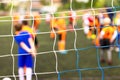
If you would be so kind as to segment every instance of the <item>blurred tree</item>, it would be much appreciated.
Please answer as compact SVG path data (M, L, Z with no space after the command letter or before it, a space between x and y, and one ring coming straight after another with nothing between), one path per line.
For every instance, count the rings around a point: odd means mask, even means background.
M120 0L114 0L113 3L113 10L115 11L120 10Z
M0 3L0 10L5 10L6 4L4 3Z
M113 6L116 7L120 7L120 0L114 0L113 2Z
M82 2L78 2L75 0L73 0L72 3L72 9L74 10L81 9L90 8L91 6L91 0L88 1L90 2L86 3ZM62 4L65 6L62 6L58 9L61 10L70 10L70 5L71 7L70 2L70 0L62 0ZM95 4L96 1L98 0L94 1ZM92 5L94 6L94 4Z
M95 3L95 7L100 8L100 7L104 7L105 3L105 0L99 0Z
M109 0L95 0L98 2L95 3L95 7L112 7L112 0L107 1ZM119 8L120 4L120 0L113 0L113 5L114 7L118 6Z
M61 0L62 4L65 4L70 2L70 0Z
M90 7L97 8L102 8L106 6L108 7L112 7L112 3L111 5L112 0L93 0L93 4L92 6L91 3L92 0L88 0L90 1L88 3L80 2L75 1L77 0L72 0L72 9L74 10L81 9L92 8ZM62 4L62 6L60 6L59 10L70 10L70 0L61 0ZM120 0L114 0L113 2L114 6L118 8L119 6L120 8ZM43 0L43 4L45 1L47 0ZM120 9L119 8L119 10L120 10Z
M0 10L7 11L9 11L11 9L12 5L11 3L8 4L4 3L0 3Z
M44 5L49 5L51 1L47 0L40 0L40 3Z

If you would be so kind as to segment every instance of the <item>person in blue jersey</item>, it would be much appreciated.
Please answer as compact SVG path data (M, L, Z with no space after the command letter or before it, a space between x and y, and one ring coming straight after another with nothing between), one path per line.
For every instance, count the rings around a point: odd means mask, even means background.
M18 66L19 80L28 80L32 80L32 73L33 61L33 57L35 57L36 53L36 48L35 50L34 42L30 34L31 33L26 32L28 31L23 31L22 29L22 25L20 24L18 25L16 25L15 28L16 31L19 31L19 34L15 35L14 40L15 38L15 40L18 45ZM25 73L24 71L24 66L26 66L26 71ZM24 72L25 74L26 75L26 79L24 77Z

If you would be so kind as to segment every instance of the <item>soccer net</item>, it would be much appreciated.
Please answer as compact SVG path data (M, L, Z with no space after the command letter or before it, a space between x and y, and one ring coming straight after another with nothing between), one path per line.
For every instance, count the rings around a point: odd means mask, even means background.
M101 19L106 17L106 16L110 18L110 15L115 15L111 17L113 21L111 21L110 26L112 26L116 27L117 33L119 33L119 21L120 19L119 14L120 14L119 10L119 6L115 6L114 4L115 0L111 0L111 6L107 7L98 8L94 8L93 4L95 0L91 0L91 4L89 8L76 10L73 8L74 0L70 0L69 2L70 6L69 5L69 10L65 11L63 11L55 12L53 7L49 8L50 12L51 13L39 13L40 17L35 20L39 20L40 20L38 29L36 30L35 34L37 35L38 43L37 50L37 54L35 58L34 59L34 65L32 74L33 78L32 80L116 80L120 79L119 75L120 75L119 69L120 67L119 63L120 55L119 48L118 39L117 37L113 44L105 46L99 46L97 42L98 39L97 39L100 34L100 32L104 26L104 25ZM9 7L11 7L10 8L9 12L5 13L5 12L2 14L10 14L7 16L0 16L0 38L1 36L0 43L1 43L0 48L0 80L7 77L11 78L11 80L18 80L19 77L18 72L18 51L18 47L14 39L15 34L14 27L14 18L15 14L19 14L21 18L22 21L23 19L23 15L25 16L29 16L31 17L24 19L28 21L32 29L34 29L33 24L35 19L33 11L34 12L35 12L33 8L34 7L41 1L37 0L5 0L7 1L2 0L0 4L7 6L6 4L11 3ZM101 47L111 47L114 49L109 51L113 52L112 53L112 64L109 65L107 62L108 57L107 56L107 50L104 54L105 59L105 63L101 63L100 51L101 53ZM52 6L54 5L54 0L46 0ZM59 21L59 22L57 26L55 22L50 23L50 19L54 20ZM102 26L98 30L97 25ZM98 23L96 22L97 18L99 18ZM62 27L57 27L63 24ZM14 6L19 5L18 8ZM26 9L25 10L22 8L26 7ZM24 13L27 11L27 14ZM63 7L64 9L64 4ZM90 33L88 32L91 31Z

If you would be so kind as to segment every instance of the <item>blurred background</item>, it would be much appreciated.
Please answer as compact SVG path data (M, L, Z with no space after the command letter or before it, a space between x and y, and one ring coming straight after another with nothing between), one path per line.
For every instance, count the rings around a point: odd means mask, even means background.
M38 28L37 37L39 42L39 46L37 50L38 54L36 58L36 66L35 71L38 77L38 80L120 80L120 52L115 52L117 51L113 50L113 64L109 65L105 63L101 64L99 58L99 49L95 47L92 42L92 39L88 39L85 35L83 29L83 15L89 12L89 11L92 12L92 16L94 14L94 10L97 17L102 11L107 14L108 12L105 10L109 8L113 10L110 12L116 13L117 10L119 13L120 7L120 0L0 0L0 80L5 77L8 76L13 80L15 80L15 76L18 79L17 54L17 44L15 43L13 38L14 34L13 27L13 23L12 19L14 14L25 15L27 13L32 15L32 13L37 12L40 14L40 19L39 17L40 23ZM46 17L47 13L54 13L54 14L56 18L61 18L60 15L61 13L65 13L65 16L61 17L65 19L66 29L67 34L66 37L66 46L67 54L60 54L58 51L58 36L56 36L56 40L50 38L50 34L51 30L50 28L50 24L46 23ZM70 30L69 25L69 16L70 18L69 12L72 10L76 12L76 21L75 30ZM55 52L52 50L55 50L57 55L57 59L58 65L57 70L58 68L59 73L57 73L56 68L56 59ZM28 18L29 24L31 27L32 25L32 20L31 16L29 20ZM36 78L34 74L32 79L36 80ZM75 48L76 46L77 50ZM11 55L14 54L14 56Z
M94 8L98 8L109 7L119 7L120 3L120 1L119 0L93 0L93 3L92 5L91 3L92 0L33 0L29 1L31 0L11 0L13 1L9 0L0 0L0 15L8 15L10 10L11 10L11 8L12 6L12 10L15 12L20 12L21 14L26 11L37 11L41 13L51 12L51 11L55 12L60 11L67 11L71 9L69 8L72 8L74 10L87 9L89 8L90 10L91 6ZM72 7L69 6L71 6L71 1L72 1ZM112 6L112 1L113 1L113 5Z

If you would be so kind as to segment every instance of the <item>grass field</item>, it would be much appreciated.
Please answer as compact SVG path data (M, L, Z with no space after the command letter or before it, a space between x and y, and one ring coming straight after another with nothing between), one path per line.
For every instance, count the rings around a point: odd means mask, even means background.
M78 24L78 30L76 30L76 32L72 31L74 32L67 31L66 50L68 50L68 53L64 55L59 53L59 52L56 52L58 61L58 68L57 68L60 73L59 74L61 80L102 80L102 71L105 71L103 72L104 74L105 80L118 80L120 79L119 74L120 76L120 68L119 64L120 62L118 57L118 53L117 53L113 51L113 64L112 66L108 66L105 62L105 64L99 64L99 49L95 48L92 44L91 40L86 39L86 37L83 32L83 30L79 30L82 26L81 25L81 21L80 21L76 24ZM36 68L35 72L37 73L38 79L39 80L57 80L58 76L58 75L56 72L56 59L55 54L53 51L53 47L56 51L57 51L57 36L55 40L50 39L50 33L46 33L46 32L50 32L49 25L44 22L46 21L43 20L39 27L40 33L37 35L39 43L38 54L36 58ZM3 18L1 19L0 20L0 63L0 80L2 80L3 76L7 76L11 75L12 80L14 80L13 78L13 74L18 75L17 60L17 55L16 57L17 51L17 46L15 42L14 41L12 34L13 34L12 27L12 21L6 21L11 19L9 18ZM10 55L13 54L15 55L14 58ZM54 72L50 74L51 73L45 74L48 72ZM75 51L75 46L78 49L76 50ZM1 21L4 20L5 20L5 22ZM53 46L55 44L54 48ZM35 78L35 77L36 76L32 77ZM6 58L5 56L6 54ZM14 66L14 70L13 68Z

